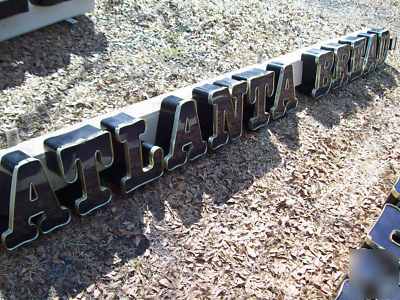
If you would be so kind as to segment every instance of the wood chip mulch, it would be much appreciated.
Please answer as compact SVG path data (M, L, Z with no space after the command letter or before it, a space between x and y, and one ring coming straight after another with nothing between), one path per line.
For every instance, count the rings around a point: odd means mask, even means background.
M347 272L350 250L358 247L378 215L400 168L400 150L397 145L400 138L399 85L400 63L398 50L390 58L385 67L317 101L300 95L297 111L255 133L246 133L242 139L188 166L169 174L126 197L116 196L111 205L86 218L74 218L72 224L54 234L41 238L30 246L12 253L0 252L0 299L94 299L248 299L329 299L334 295L342 277ZM328 38L332 38L371 25L382 25L399 31L400 4L399 0L318 1L298 0L248 1L98 0L95 12L78 18L79 23L73 26L61 23L0 44L0 144L6 148L6 131L17 127L23 140L192 83L205 78L254 63L258 57L274 57Z

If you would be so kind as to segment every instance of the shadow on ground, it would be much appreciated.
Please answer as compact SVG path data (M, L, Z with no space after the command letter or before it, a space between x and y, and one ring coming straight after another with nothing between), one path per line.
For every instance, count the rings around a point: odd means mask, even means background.
M83 57L88 57L96 53L100 53L106 51L108 43L104 34L95 32L94 24L87 16L80 16L76 18L78 23L72 26L65 22L61 22L7 41L0 42L0 91L22 85L29 74L39 76L48 76L69 65L71 61L71 55L75 55Z
M307 112L313 116L321 125L327 128L331 128L339 124L341 118L345 118L350 115L369 106L380 99L382 99L385 91L398 86L400 72L389 65L385 65L387 66L380 68L375 71L351 83L345 88L335 90L324 98L324 105L319 105L314 100L308 99L304 103L304 107L301 109L307 109Z
M223 204L236 193L248 189L256 179L261 177L280 164L281 160L278 151L270 141L266 129L258 133L246 134L242 141L228 145L221 151L209 155L189 165L163 177L158 181L136 191L129 197L116 196L112 204L91 216L84 218L74 218L71 224L54 234L41 238L30 246L11 253L1 252L0 257L0 290L6 298L13 296L18 299L25 298L39 299L56 296L66 298L75 296L98 280L103 279L114 270L128 264L135 264L132 259L143 254L149 246L155 251L164 251L161 241L169 231L158 232L155 226L147 237L144 234L144 214L151 213L154 219L151 226L167 224L165 209L170 209L173 213L168 215L177 217L178 226L190 227L201 219L204 208L204 198L213 205ZM116 286L116 296L120 291L121 286Z
M47 123L51 121L49 110L65 98L65 92L82 81L92 69L97 69L102 63L101 59L92 59L93 55L106 52L108 48L108 42L104 33L96 32L94 22L86 16L75 17L78 23L71 25L66 22L61 22L7 41L0 42L0 95L7 90L23 85L31 75L42 77L49 76L61 70L68 73L68 67L71 63L71 56L78 56L82 58L82 69L74 76L69 76L68 80L61 83L53 82L57 85L54 93L39 93L40 101L34 98L32 110L27 110L23 113L18 113L15 118L12 118L10 124L4 124L8 129L13 126L19 128L19 135L23 140L32 135L33 128L44 130ZM4 131L0 131L0 147L6 147L6 139ZM16 100L24 102L32 100L28 98ZM46 90L43 86L39 91ZM37 126L32 126L33 122Z
M298 93L299 104L296 111L305 111L324 127L328 129L340 124L341 119L346 118L359 111L371 105L383 97L384 92L398 86L400 78L400 72L388 64L383 67L379 67L376 71L362 77L352 82L347 86L332 91L327 95L320 99L316 100ZM270 124L270 130L280 141L286 144L289 149L296 150L299 148L299 137L298 118L295 113L291 113L289 117L280 120Z

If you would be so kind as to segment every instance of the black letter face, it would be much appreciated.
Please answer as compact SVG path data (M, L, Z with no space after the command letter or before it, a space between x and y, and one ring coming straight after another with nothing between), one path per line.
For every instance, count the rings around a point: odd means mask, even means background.
M70 0L30 0L31 3L38 6L52 6L58 4L62 2L68 1Z
M164 157L163 150L159 147L141 142L140 137L145 133L146 125L145 120L133 118L126 114L122 113L115 116L105 119L101 121L102 128L110 132L113 138L114 156L114 162L110 170L111 178L120 181L121 190L125 193L129 193L138 188L162 176L163 174L163 161ZM149 162L149 166L144 166L144 158Z
M247 94L245 98L244 115L244 120L247 124L248 129L254 131L266 126L269 121L270 116L267 110L267 98L272 97L274 90L274 72L270 71L265 71L258 69L252 69L239 74L237 74L232 76L233 79L245 81L247 82Z
M111 166L113 162L113 153L111 136L109 132L103 131L92 126L87 125L78 129L62 135L50 138L45 141L45 145L51 152L46 152L47 160L50 161L56 159L57 165L49 164L49 168L57 172L67 183L76 185L77 190L75 194L80 194L78 197L66 195L66 200L70 206L72 201L78 214L82 216L86 215L110 202L112 197L110 190L102 185L100 179L99 172Z
M365 37L367 40L367 42L365 50L363 57L364 62L363 63L363 71L364 73L368 73L375 70L376 66L377 54L377 43L378 45L377 35L373 33L363 33L358 35L360 37Z
M193 90L193 97L197 103L203 139L208 140L209 149L216 150L226 144L231 140L237 139L242 135L243 119L243 98L246 92L247 86L245 82L231 79L228 79L219 81L214 84L208 84L198 87ZM235 88L236 97L232 97L231 93Z
M267 65L267 71L273 71L275 75L275 90L272 96L269 100L267 109L271 112L272 119L276 120L284 116L287 110L297 108L297 101L295 93L293 66L287 64L283 64L279 62L272 62Z
M174 96L169 96L162 101L161 106L157 132L156 144L161 146L166 154L165 158L166 168L170 171L180 166L185 165L188 161L192 161L206 154L207 150L207 143L202 138L202 134L197 109L196 102L192 99L188 100L179 98Z
M2 240L8 250L12 250L34 240L39 236L39 232L46 234L69 223L71 218L69 210L67 208L60 206L59 202L48 181L48 179L39 160L31 157L20 151L14 151L2 157L1 164L11 178L11 188L8 201L8 229L2 233Z
M350 78L349 68L351 53L351 46L347 44L331 43L325 44L321 48L325 50L332 51L334 54L334 63L332 79L332 84L331 88L336 88L341 87L345 85L349 82Z
M332 82L332 71L334 64L334 52L321 49L311 49L303 53L301 58L303 63L302 82L299 88L301 91L315 98L318 98L327 94L330 90Z
M7 0L3 1L0 1L0 20L17 14L23 13L28 11L28 1L26 0Z
M349 279L345 279L347 280L344 280L341 286L338 294L335 300L364 300L365 298L361 291L358 289L353 287L350 283Z
M350 285L355 289L359 290L365 296L361 299L395 299L400 291L399 284L399 275L398 258L387 251L382 249L374 249L362 248L355 251L352 250L350 272Z
M389 30L381 29L370 29L372 30L368 30L368 33L376 34L377 36L377 54L376 65L379 66L384 64L386 59L387 58L390 46L390 35Z
M400 258L400 209L392 204L386 204L379 218L374 225L370 231L368 235L368 242L374 246L386 250L398 258Z
M350 81L354 80L358 78L362 75L364 62L363 58L365 51L367 43L367 39L364 37L357 37L350 36L342 38L339 42L339 43L343 44L347 44L351 46L351 56L349 68L350 76Z

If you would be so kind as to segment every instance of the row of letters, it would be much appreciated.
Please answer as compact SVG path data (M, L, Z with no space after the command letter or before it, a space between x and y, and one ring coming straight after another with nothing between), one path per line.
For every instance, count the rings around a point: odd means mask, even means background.
M126 194L162 176L165 171L171 171L206 154L208 150L215 151L231 141L241 137L244 129L255 131L267 125L269 121L283 117L289 109L296 108L297 102L292 65L279 62L267 63L264 69L256 68L207 84L193 88L191 99L182 99L176 96L168 96L161 102L155 144L145 143L141 138L146 130L146 121L123 113L103 119L99 128L89 125L44 140L44 156L38 159L16 149L2 156L0 163L0 230L2 242L7 249L12 250L69 223L72 209L77 215L84 216L109 203L112 198L112 189L118 189ZM298 90L317 98L323 96L333 88L338 88L384 64L389 51L393 46L389 31L382 29L374 29L358 35L341 38L335 43L329 43L317 49L305 50L301 57L303 63L302 82ZM63 188L55 190L52 186L49 176L63 182Z

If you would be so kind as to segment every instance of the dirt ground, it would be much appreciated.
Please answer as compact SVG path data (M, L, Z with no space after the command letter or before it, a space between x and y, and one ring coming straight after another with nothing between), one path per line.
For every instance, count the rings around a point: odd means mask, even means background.
M109 207L82 219L76 217L69 226L13 253L0 252L0 299L90 298L175 299L328 299L334 295L342 276L346 273L350 251L359 246L378 214L400 167L400 150L396 147L400 134L400 115L398 103L400 99L400 60L398 49L383 68L318 101L299 95L299 107L285 118L256 133L246 133L241 140L182 169L173 172L126 197L117 196ZM169 0L98 0L95 12L78 18L79 23L73 26L61 23L0 44L0 144L6 148L5 131L17 127L23 140L195 82L205 78L254 63L260 57L274 57L316 42L377 24L399 31L400 4L399 0L317 1L305 0L273 1Z

